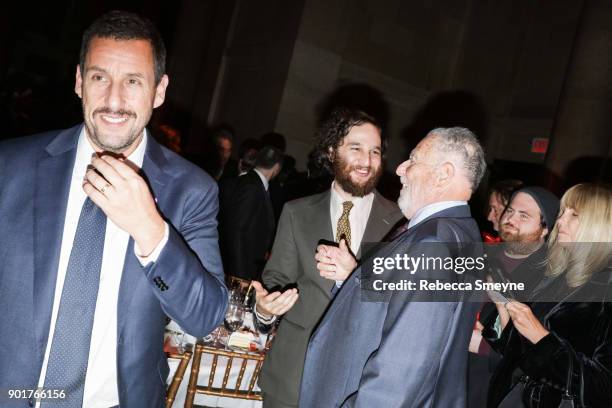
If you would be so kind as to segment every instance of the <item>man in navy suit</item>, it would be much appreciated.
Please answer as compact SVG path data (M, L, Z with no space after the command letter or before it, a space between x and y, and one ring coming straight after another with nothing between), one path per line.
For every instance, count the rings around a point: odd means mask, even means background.
M466 400L465 386L467 371L468 343L478 304L464 301L464 294L457 292L446 296L443 302L436 302L433 296L414 293L386 292L383 301L368 301L366 281L361 280L371 263L366 259L355 270L339 291L309 342L300 394L300 407L464 407ZM452 249L480 241L479 229L471 216L467 202L483 176L486 166L483 150L474 135L466 128L438 128L429 133L412 152L409 159L397 168L403 187L397 204L409 221L392 240L373 253L370 258L395 258L398 254L420 259L425 243L436 248L430 253L443 257L454 254ZM317 267L322 273L341 274L356 267L356 262L349 252L337 247L320 245L316 253ZM464 278L452 271L435 271L435 277L446 282L459 282ZM432 278L428 271L421 267L410 276Z
M168 80L165 71L165 47L152 22L130 13L115 11L98 18L84 33L74 92L81 98L85 123L66 130L10 140L0 145L0 313L2 320L0 327L0 389L4 395L9 389L32 390L47 387L52 378L62 377L64 366L79 368L74 387L55 386L66 394L61 407L163 407L168 367L162 346L166 314L179 323L183 329L196 336L206 335L222 320L228 300L219 253L216 220L218 208L216 183L201 170L155 142L145 128L154 109L163 103ZM90 285L97 287L92 301L96 312L89 315L78 308L62 309L64 304L74 305L75 289L84 282L73 282L73 259L84 259L82 253L96 238L103 241L103 251L83 263L101 262ZM97 238L80 226L87 205L106 222ZM0 406L47 406L30 398L11 400L0 394ZM90 321L86 341L78 340L86 321ZM66 320L67 312L73 313L73 321ZM78 237L88 237L85 245ZM84 361L74 361L78 353Z

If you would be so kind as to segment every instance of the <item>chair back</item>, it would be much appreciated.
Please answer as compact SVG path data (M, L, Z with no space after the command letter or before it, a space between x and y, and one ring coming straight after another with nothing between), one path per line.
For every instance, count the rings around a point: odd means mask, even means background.
M229 351L204 346L202 343L198 342L195 347L195 350L186 398L185 407L189 408L193 407L193 401L196 393L225 397L246 399L249 400L262 400L261 390L254 390L265 356L263 353L253 353ZM212 364L209 372L207 376L207 385L198 385L198 380L202 355L207 354L212 355ZM238 370L236 382L230 383L229 378L234 367L234 373ZM225 370L218 370L223 372L217 372L217 368L221 360L226 363ZM220 386L214 386L215 382L215 378L218 378L223 375ZM249 366L254 369L250 374L245 376L248 370Z

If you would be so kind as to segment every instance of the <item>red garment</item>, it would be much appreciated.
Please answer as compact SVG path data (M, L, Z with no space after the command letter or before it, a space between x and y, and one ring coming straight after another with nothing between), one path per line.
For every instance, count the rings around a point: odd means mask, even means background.
M481 233L483 240L483 242L486 243L497 243L502 242L501 238L498 236L496 236L491 233L484 231Z

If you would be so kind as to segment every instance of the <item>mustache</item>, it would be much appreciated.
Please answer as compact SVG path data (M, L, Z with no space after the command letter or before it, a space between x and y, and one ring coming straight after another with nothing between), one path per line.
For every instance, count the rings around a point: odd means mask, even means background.
M94 109L93 115L100 114L109 114L123 116L129 116L135 118L136 118L136 113L132 111L123 109L117 110L115 111L108 107L102 107L95 110Z

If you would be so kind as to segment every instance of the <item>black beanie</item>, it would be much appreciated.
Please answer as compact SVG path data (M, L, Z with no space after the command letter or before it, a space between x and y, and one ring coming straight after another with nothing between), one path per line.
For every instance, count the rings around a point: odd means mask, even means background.
M556 220L560 207L560 200L551 192L539 186L531 186L527 187L521 188L513 193L510 201L519 193L524 193L530 195L536 202L540 210L549 233L551 232Z

